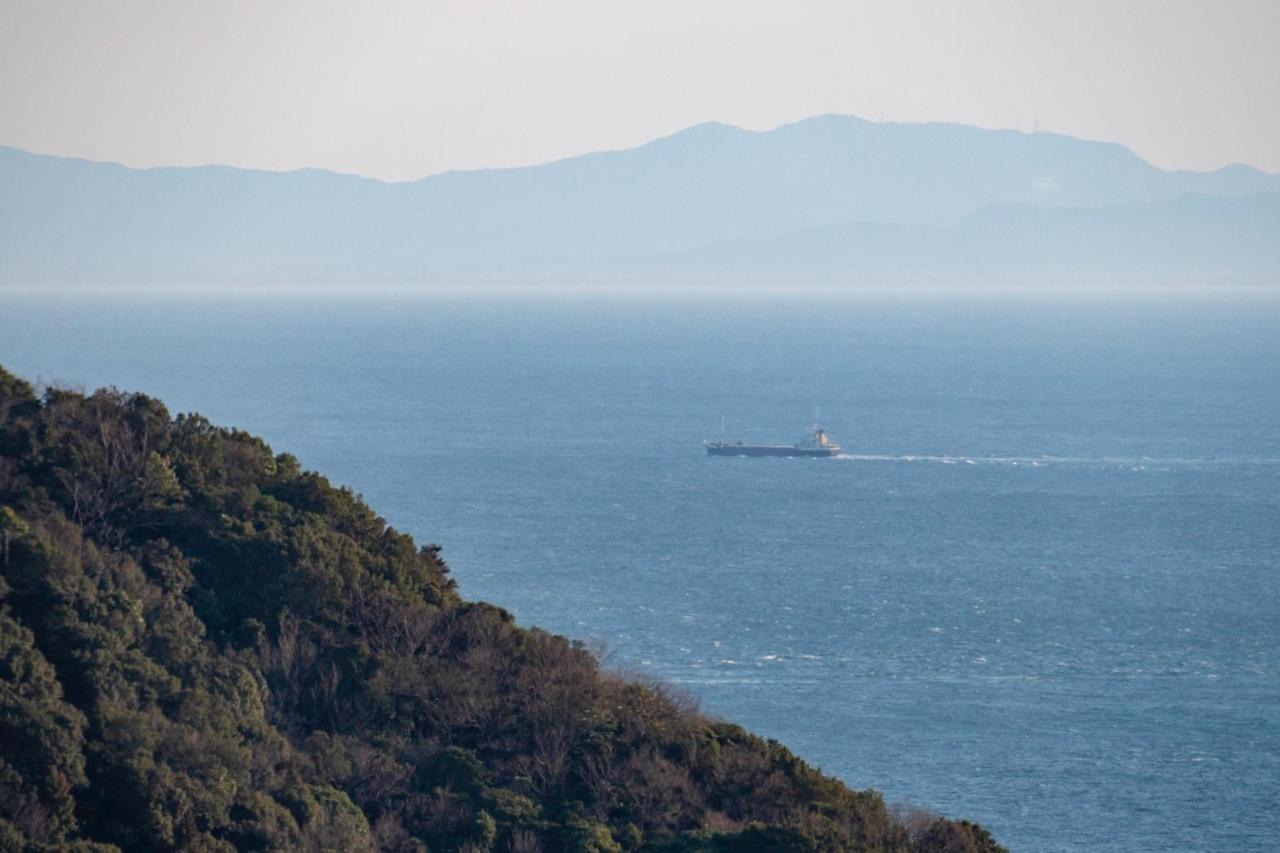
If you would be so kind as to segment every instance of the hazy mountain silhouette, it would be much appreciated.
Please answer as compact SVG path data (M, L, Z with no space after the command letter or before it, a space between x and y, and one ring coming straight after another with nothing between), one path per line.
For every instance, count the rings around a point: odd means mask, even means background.
M1235 199L1196 194L1169 201L1072 208L1039 207L1025 204L998 204L946 226L889 224L861 222L816 227L761 240L725 242L687 252L637 257L617 266L632 274L701 276L759 274L853 277L892 274L964 277L1065 273L1069 275L1156 275L1185 279L1221 276L1280 279L1280 192Z
M686 252L726 241L757 241L791 232L853 221L944 227L998 204L1093 208L1169 201L1190 193L1237 197L1280 190L1280 177L1239 165L1208 173L1161 171L1121 146L1044 133L1027 134L946 124L878 124L851 117L822 116L760 133L707 123L633 149L592 154L534 167L446 173L414 182L392 184L316 170L272 173L221 167L137 169L0 149L0 284L245 282L413 280L457 272L496 275L596 266L606 259ZM1202 205L1198 212L1212 218L1216 210ZM962 227L977 229L982 216Z

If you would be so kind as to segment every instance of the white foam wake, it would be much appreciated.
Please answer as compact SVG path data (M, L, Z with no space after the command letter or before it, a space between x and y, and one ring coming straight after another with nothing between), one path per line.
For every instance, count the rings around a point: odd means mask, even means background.
M1280 465L1280 458L1260 457L1173 457L1167 458L1141 457L983 456L948 455L908 455L852 454L842 453L832 458L836 460L866 462L918 462L948 464L983 465L1001 465L1035 467L1064 465L1129 467L1134 468L1192 466L1271 466Z

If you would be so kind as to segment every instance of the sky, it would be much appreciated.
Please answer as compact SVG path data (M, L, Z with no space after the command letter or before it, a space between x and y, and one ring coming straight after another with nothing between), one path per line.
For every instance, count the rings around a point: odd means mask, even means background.
M939 121L1047 131L1123 143L1160 167L1204 170L1239 162L1280 173L1280 0L1064 0L836 2L538 0L534 2L332 2L0 0L0 145L137 166L220 164L277 170L313 167L402 181L448 170L540 163L594 150L627 148L707 120L760 130L821 113L840 113L898 122Z

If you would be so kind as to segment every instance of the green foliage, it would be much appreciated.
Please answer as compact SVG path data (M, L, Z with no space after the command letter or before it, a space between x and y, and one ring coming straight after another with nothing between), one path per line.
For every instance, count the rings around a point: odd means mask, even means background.
M916 849L923 853L999 853L1003 850L983 827L968 821L951 821L941 818L934 818L916 839Z
M600 823L577 820L568 822L567 849L576 853L623 853L623 848L614 838L609 827Z
M84 783L84 715L64 701L55 670L35 647L33 633L15 621L6 608L0 610L0 743L5 745L0 761L0 839L18 833L37 843L54 843L75 830L73 788Z
M485 850L491 849L497 837L498 828L496 820L486 811L481 810L477 815L473 830L473 835L475 839L475 845Z
M337 488L251 435L216 427L197 415L171 416L157 400L110 390L84 395L54 389L38 400L29 385L0 369L0 527L10 538L9 559L0 564L0 849L401 851L848 850L994 853L1000 849L980 827L933 818L911 825L892 818L875 792L855 792L813 770L779 745L703 717L677 693L610 675L582 646L538 630L521 629L501 608L461 600L435 545L423 547L391 528L349 489Z

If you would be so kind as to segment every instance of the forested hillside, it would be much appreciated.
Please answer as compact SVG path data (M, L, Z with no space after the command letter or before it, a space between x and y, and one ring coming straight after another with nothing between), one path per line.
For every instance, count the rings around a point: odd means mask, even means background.
M1000 851L982 827L926 815L894 815L874 791L856 792L814 770L781 746L705 716L670 691L612 674L576 642L519 626L501 608L461 599L437 548L393 530L350 490L339 489L254 437L188 414L172 417L160 402L140 394L51 390L38 397L28 383L0 370L0 850L605 851Z

